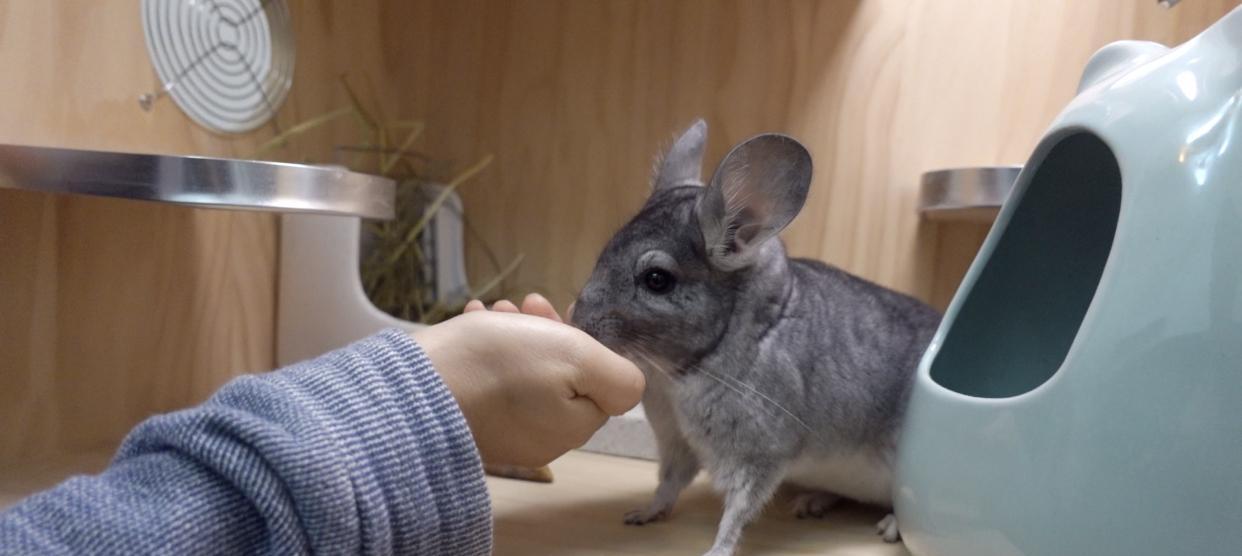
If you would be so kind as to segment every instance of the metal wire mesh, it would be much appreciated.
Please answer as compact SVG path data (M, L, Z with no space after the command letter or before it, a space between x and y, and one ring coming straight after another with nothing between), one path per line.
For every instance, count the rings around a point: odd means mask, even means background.
M162 96L170 96L184 112L199 124L218 132L239 133L252 130L271 119L287 95L292 82L295 48L289 12L284 0L142 0L142 21L149 55L162 84L159 90L139 97L140 106L148 110Z

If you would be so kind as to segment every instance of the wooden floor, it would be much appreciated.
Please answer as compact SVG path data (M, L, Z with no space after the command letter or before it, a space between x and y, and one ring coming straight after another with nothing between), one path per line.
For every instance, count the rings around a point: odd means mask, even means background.
M582 452L572 452L551 465L556 478L552 485L489 477L496 526L495 555L500 556L616 555L699 555L710 547L721 511L720 502L702 477L684 493L670 520L640 527L627 526L622 523L623 513L646 505L656 484L655 463ZM882 511L851 504L841 504L821 520L799 520L793 516L789 493L782 493L760 520L745 531L740 554L744 556L775 555L905 556L909 554L901 544L886 544L875 535L873 525L885 515Z
M495 517L495 552L496 556L643 555L699 555L710 547L721 511L720 503L703 477L686 491L669 521L638 527L623 525L622 514L647 504L656 483L655 463L582 452L572 452L552 464L555 481L551 485L488 477ZM782 493L759 522L746 529L740 555L909 556L903 546L883 543L874 533L873 526L884 514L879 510L843 503L822 520L797 520L792 514L789 493ZM29 493L53 486L70 474L99 471L108 463L111 452L99 452L0 471L0 510Z

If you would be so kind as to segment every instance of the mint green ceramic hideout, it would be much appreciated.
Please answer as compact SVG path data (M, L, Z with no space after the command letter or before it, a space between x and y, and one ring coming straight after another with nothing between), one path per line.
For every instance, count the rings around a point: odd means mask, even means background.
M921 556L1242 554L1242 143L1242 12L1239 8L1194 39L1174 49L1147 42L1119 42L1105 47L1089 61L1077 96L1053 124L1027 164L921 364L911 398L899 454L895 502L901 530L911 551Z

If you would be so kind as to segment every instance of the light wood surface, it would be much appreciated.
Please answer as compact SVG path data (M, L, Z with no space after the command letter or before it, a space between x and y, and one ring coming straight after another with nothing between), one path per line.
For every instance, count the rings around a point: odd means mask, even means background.
M730 145L758 131L783 131L801 138L811 150L817 167L807 207L785 236L794 254L822 259L944 307L978 247L983 227L921 224L915 210L919 174L942 167L1022 163L1053 116L1071 99L1081 69L1092 51L1115 39L1148 39L1177 44L1236 6L1237 1L1193 0L1167 11L1152 1L1009 0L975 1L912 0L734 1L719 0L582 2L574 0L423 1L393 3L386 27L409 30L392 38L407 60L394 74L428 124L427 148L462 162L495 152L496 164L476 182L462 188L468 215L504 261L521 252L528 256L509 290L539 289L563 307L581 286L605 241L644 201L652 156L695 117L704 116L711 126L708 171ZM470 253L469 268L476 280L493 271L477 248Z
M663 555L697 555L711 547L722 506L704 476L686 490L669 520L640 527L623 525L622 516L628 511L646 506L654 490L656 481L656 465L651 462L573 451L552 464L555 483L543 484L488 477L495 518L495 552L496 556ZM854 504L843 503L821 520L801 520L793 517L790 492L782 492L759 520L746 529L740 551L741 556L778 555L895 556L909 554L901 544L886 544L874 534L874 525L886 512Z
M487 477L493 507L496 556L692 555L704 553L713 541L722 506L704 476L686 490L670 520L641 527L625 526L621 520L625 512L646 505L654 489L656 477L655 463L582 452L571 452L552 464L556 482L547 484ZM746 529L739 556L817 555L822 556L908 556L901 544L885 544L874 533L873 525L885 514L881 510L844 502L822 519L799 520L791 514L791 492L781 492L760 520ZM87 452L43 461L33 461L0 474L0 510L37 491L52 487L70 475L99 472L111 458L110 452Z
M233 375L272 368L274 347L277 220L270 214L192 209L137 202L0 190L0 472L54 455L114 446L124 433L145 416L195 403ZM5 68L6 86L0 89L0 142L112 150L244 157L274 132L274 125L243 136L221 136L197 127L167 98L156 102L151 113L140 110L136 98L158 86L140 29L139 0L0 0L0 67ZM380 2L324 2L297 0L290 2L300 50L293 90L278 119L284 126L347 105L336 79L343 72L356 72L361 93L390 108L401 89L380 82L388 56L378 30L383 16ZM329 160L330 146L353 127L343 124L306 137L298 144L318 160Z

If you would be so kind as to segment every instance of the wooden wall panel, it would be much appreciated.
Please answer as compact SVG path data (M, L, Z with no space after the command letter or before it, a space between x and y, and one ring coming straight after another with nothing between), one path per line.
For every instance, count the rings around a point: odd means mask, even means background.
M495 166L462 190L474 224L503 260L523 252L529 257L509 288L542 290L564 305L585 279L604 240L643 202L652 158L680 127L703 115L711 124L711 164L733 143L757 131L782 130L802 138L816 156L817 175L806 211L786 235L794 254L814 256L944 305L986 230L978 226L932 226L913 213L918 174L935 167L1021 162L1053 114L1071 97L1079 69L1092 51L1111 40L1135 37L1176 43L1194 34L1237 2L1188 0L1167 13L1152 2L861 0L722 0L581 2L572 0L292 0L299 52L294 89L278 120L285 126L344 105L335 79L348 71L361 91L389 115L425 117L429 127L421 149L464 166L489 152L498 156ZM194 403L234 374L271 367L277 227L271 216L0 190L0 463L111 444L145 414ZM165 99L150 114L137 109L136 95L156 88L139 27L138 0L0 1L0 64L8 77L0 95L0 142L242 157L273 132L270 127L242 137L223 137L197 128ZM324 160L353 127L344 121L299 142L313 160ZM476 280L491 271L479 249L468 256Z
M30 462L68 452L111 448L134 424L150 414L194 404L236 374L270 369L274 361L277 219L271 214L194 209L120 200L50 195L0 189L0 466ZM139 109L136 98L159 85L147 58L140 22L139 0L0 1L0 67L5 69L6 86L0 90L0 142L133 151L245 157L274 132L274 125L243 136L222 136L197 127L168 99L158 101L150 113ZM357 73L361 93L390 108L400 89L379 81L385 75L379 1L331 2L291 0L299 52L293 89L277 120L284 126L347 105L336 79L344 72ZM315 160L329 160L332 145L354 129L346 122L298 141Z
M784 131L803 139L815 157L816 176L806 209L785 236L794 254L819 258L944 306L987 230L977 225L929 225L915 215L918 175L936 167L1022 163L1049 122L1072 96L1080 70L1091 53L1109 41L1134 37L1177 44L1236 6L1237 1L1189 0L1169 11L1150 1L902 0L726 1L425 0L387 3L390 51L401 52L407 63L393 69L415 110L428 121L427 150L463 163L489 152L498 155L494 167L462 191L470 217L503 260L522 252L529 256L509 290L541 289L562 306L574 296L606 239L644 200L652 157L678 130L700 115L710 122L709 166L733 143L760 131ZM469 252L469 269L476 280L493 271L479 249Z

